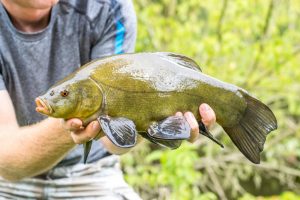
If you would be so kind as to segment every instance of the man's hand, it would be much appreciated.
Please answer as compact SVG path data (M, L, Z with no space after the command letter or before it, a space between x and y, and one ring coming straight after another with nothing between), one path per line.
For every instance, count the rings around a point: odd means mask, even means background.
M62 124L64 128L70 132L71 136L76 144L80 144L84 143L93 139L102 137L104 135L100 135L101 128L98 122L99 121L93 121L89 123L86 127L83 127L83 124L81 120L79 119L74 118L66 121L62 121Z
M207 128L210 128L216 121L216 116L214 112L211 107L207 104L204 103L200 105L199 110L202 121ZM179 116L184 116L188 122L192 130L190 139L188 141L193 143L194 142L199 138L199 125L195 117L192 112L187 112L183 114L181 112L177 112L176 115Z

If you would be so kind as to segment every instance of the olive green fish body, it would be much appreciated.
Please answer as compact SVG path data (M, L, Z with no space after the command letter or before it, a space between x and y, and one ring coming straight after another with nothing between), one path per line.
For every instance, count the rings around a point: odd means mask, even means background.
M103 65L95 70L91 76L102 89L107 101L107 113L111 116L123 116L133 120L136 123L138 130L144 130L153 121L161 120L173 114L177 111L191 111L199 118L198 106L202 103L208 103L214 110L218 118L218 122L223 126L232 126L240 119L246 107L246 103L238 87L217 80L202 73L198 70L181 66L168 60L160 60L161 54L136 54L134 55L125 55L117 60L113 60L108 63L117 63L114 67L107 65Z
M197 64L189 58L177 54L161 53L154 53L123 54L93 61L87 64L51 88L41 99L54 113L44 113L55 117L70 118L76 117L88 122L104 115L117 119L113 121L104 117L99 121L104 131L112 131L120 129L119 124L126 124L124 130L133 133L135 128L138 131L157 131L153 123L162 121L178 111L184 112L189 111L193 112L196 117L200 122L198 107L202 102L210 105L216 113L217 121L224 129L243 154L254 163L258 163L260 159L259 154L263 149L266 135L277 127L276 119L270 109L265 105L249 95L246 91L234 85L223 82L202 73ZM180 124L180 119L168 119L161 125L169 128L169 124ZM149 134L149 140L159 142L159 138L154 138ZM169 136L158 133L158 137L168 138ZM130 133L123 141L131 140ZM168 146L173 146L169 142L162 142ZM127 118L133 121L135 125L131 125ZM64 96L63 91L67 91L68 95ZM63 100L73 96L70 100Z

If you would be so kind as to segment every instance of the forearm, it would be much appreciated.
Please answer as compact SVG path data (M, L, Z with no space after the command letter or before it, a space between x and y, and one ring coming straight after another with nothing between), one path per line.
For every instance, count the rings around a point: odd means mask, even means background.
M36 175L41 173L49 169L59 162L75 145L69 133L61 127L59 119L49 118L37 124L20 128L18 127L0 127L0 176L9 180L15 180Z

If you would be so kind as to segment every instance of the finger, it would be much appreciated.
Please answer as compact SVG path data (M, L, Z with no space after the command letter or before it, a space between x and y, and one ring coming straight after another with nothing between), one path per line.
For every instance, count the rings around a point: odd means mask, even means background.
M82 122L80 119L74 118L72 119L66 120L62 120L62 125L64 128L65 129L69 131L76 131L81 130L83 129Z
M199 126L197 121L193 114L191 112L188 112L184 113L184 116L189 124L191 128L191 135L189 140L187 141L192 142L193 142L197 140L199 136Z
M181 112L176 112L175 116L180 116L178 117L183 116L183 113Z
M99 123L96 121L94 121L89 124L88 125L85 129L77 131L75 131L71 132L71 136L76 144L81 144L89 141L95 138L100 131L101 129Z
M207 104L204 103L200 105L199 110L202 120L202 122L203 122L205 126L209 128L210 127L214 124L215 124L216 121L216 117L215 113L211 107Z

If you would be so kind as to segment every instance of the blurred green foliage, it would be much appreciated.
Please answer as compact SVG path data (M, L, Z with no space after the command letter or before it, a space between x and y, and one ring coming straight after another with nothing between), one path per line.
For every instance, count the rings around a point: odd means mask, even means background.
M267 139L264 151L261 155L262 161L260 165L254 165L247 161L218 125L211 131L227 146L223 150L209 140L202 137L194 144L185 143L178 149L172 151L160 148L147 142L140 145L132 152L123 156L123 166L127 180L141 195L145 199L172 199L176 200L195 199L201 200L210 199L282 199L287 200L300 198L300 82L300 0L212 0L208 1L190 0L134 0L138 19L138 35L136 51L169 51L184 54L196 60L202 67L203 72L224 81L232 83L244 88L270 106L277 118L279 127L277 131L271 133Z

